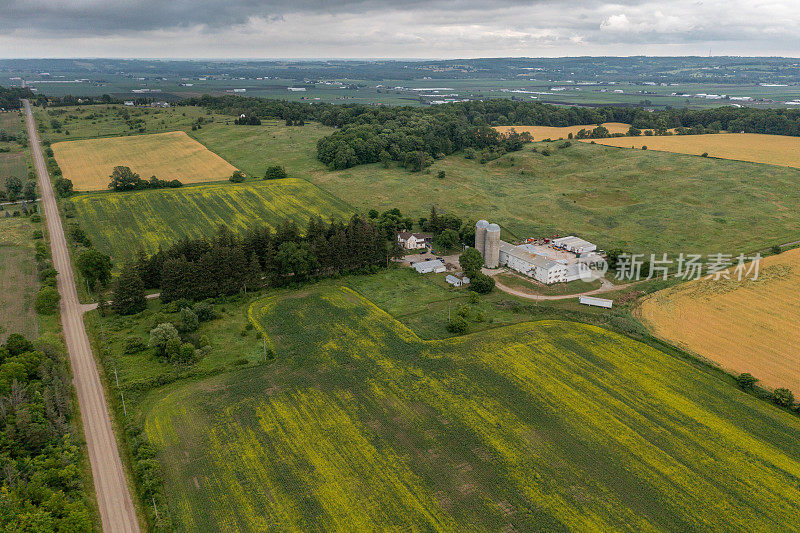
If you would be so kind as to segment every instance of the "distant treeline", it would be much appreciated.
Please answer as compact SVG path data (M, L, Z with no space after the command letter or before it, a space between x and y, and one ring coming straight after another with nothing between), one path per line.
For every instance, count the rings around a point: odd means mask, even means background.
M315 277L322 277L386 266L390 258L403 254L394 243L394 228L380 226L378 221L371 221L355 215L347 222L325 222L319 217L311 219L303 234L295 223L285 222L274 231L266 226L254 226L238 236L222 225L214 238L184 238L150 256L141 253L135 263L135 269L145 288L161 289L161 299L166 302L180 299L199 300L233 294Z
M184 101L185 105L198 105L217 112L238 116L245 115L249 120L278 119L294 123L311 120L340 129L318 141L317 157L334 170L368 163L397 161L410 170L421 170L436 158L467 148L511 151L519 149L528 139L522 136L503 137L497 134L490 126L511 125L534 125L559 127L617 122L628 123L641 130L651 130L658 133L677 128L683 133L705 133L725 130L729 131L800 136L800 110L737 108L728 106L704 110L674 109L651 111L641 108L615 107L611 106L594 108L557 106L535 102L521 102L505 99L453 103L421 108L317 103L313 104L228 95L217 97L205 96Z

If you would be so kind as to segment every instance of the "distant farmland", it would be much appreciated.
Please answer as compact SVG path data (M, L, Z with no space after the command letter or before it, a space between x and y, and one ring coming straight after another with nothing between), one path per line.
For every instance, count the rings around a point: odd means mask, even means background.
M78 213L77 219L97 247L111 254L117 260L130 256L139 249L151 252L184 236L213 235L221 224L237 232L255 224L279 225L284 220L294 221L303 229L310 217L318 215L326 219L350 217L352 210L348 204L303 180L295 179L278 180L235 184L228 183L192 186L180 188L118 193L99 193L79 195L71 199Z
M763 259L759 279L755 281L698 280L655 293L644 302L641 309L642 318L655 334L710 359L735 372L749 372L761 380L768 387L787 387L800 394L800 295L800 248Z
M72 180L75 189L82 191L107 190L109 177L114 167L119 165L128 166L145 180L154 175L160 179L167 180L177 179L186 184L219 180L229 177L236 168L182 131L164 133L61 142L52 145L55 157L65 178Z
M701 155L705 153L712 157L800 168L800 137L741 133L725 134L637 137L595 139L596 143L611 146L640 149L645 145L650 150L654 150L694 155Z
M280 291L252 303L250 315L277 355L273 364L157 389L142 402L145 431L164 467L165 491L173 520L183 531L234 530L549 530L707 530L722 522L731 530L791 530L800 526L800 452L798 419L673 356L594 326L558 321L528 323L441 341L424 341L368 301L346 288L316 286L300 291Z
M541 141L549 138L555 140L563 138L566 139L571 132L575 136L581 129L590 130L597 128L597 124L591 125L582 125L563 127L535 126L498 126L494 128L504 134L512 129L519 133L527 132L531 134L535 141ZM603 123L602 125L608 129L610 134L619 133L626 134L630 128L630 124L618 123Z

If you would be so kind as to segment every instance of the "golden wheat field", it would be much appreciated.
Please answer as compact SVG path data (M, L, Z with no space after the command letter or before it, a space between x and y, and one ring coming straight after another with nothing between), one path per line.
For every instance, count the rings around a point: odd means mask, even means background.
M610 146L640 148L644 145L653 150L694 155L707 154L711 157L800 168L800 137L743 133L725 133L721 134L639 137L595 139L596 143Z
M735 372L750 372L769 388L788 387L796 393L800 392L800 287L800 248L761 260L759 279L742 281L701 279L658 292L646 299L641 308L642 318L655 334L718 363L725 368Z
M107 189L110 174L115 166L121 165L129 167L144 179L154 175L160 179L167 180L177 179L186 184L219 180L229 177L237 169L182 131L164 133L61 142L52 145L53 152L64 176L72 181L75 189L82 191L103 190Z
M506 133L512 129L519 133L527 132L531 134L536 142L547 139L566 139L571 132L574 136L582 129L591 130L597 127L597 123L592 125L582 125L563 127L537 126L498 126L494 128L501 133ZM626 134L630 128L629 124L609 122L601 124L608 129L611 134L619 133Z

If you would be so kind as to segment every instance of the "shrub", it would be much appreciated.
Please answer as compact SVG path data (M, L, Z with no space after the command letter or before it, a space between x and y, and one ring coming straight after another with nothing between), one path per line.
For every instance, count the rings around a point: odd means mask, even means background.
M784 407L791 407L794 403L794 398L793 394L789 389L785 388L777 388L773 393L773 401L778 405Z
M286 178L287 174L285 168L279 165L275 165L267 168L265 175L265 179L279 179Z
M471 291L470 290L468 300L470 304L475 304L479 303L480 299L480 298L477 292Z
M240 183L244 181L245 177L244 173L238 170L235 170L229 178L229 182L230 181L234 183Z
M491 277L482 273L477 273L470 281L469 289L480 294L486 294L492 291L495 285L495 280Z
M38 223L41 222L41 216L38 214L34 214L30 216L30 221L34 223Z
M437 174L437 178L440 179L445 179L446 175L446 172L443 170L439 170Z
M737 383L742 390L750 391L754 389L758 379L757 379L749 373L741 373L737 378Z
M457 315L450 320L447 326L447 330L452 333L459 334L464 334L468 332L469 328L469 324L467 320L463 316Z
M780 245L773 245L770 249L770 250L773 255L777 255L781 253L782 249Z
M642 148L642 150L646 150L649 148L645 145L643 145Z
M700 156L706 158L710 155L706 152L705 152Z
M33 234L32 235L33 239L34 239L38 240L43 238L43 234L42 230L34 230Z
M198 317L193 310L187 307L185 307L180 310L180 315L179 330L184 333L189 332L193 332L197 330L199 326L199 322Z
M43 286L40 290L36 297L34 306L37 313L44 315L52 315L57 311L60 298L58 291L54 288L49 286Z
M144 350L147 346L143 339L137 336L130 336L125 339L123 346L123 353L127 355L138 353Z
M165 354L166 345L170 340L177 339L180 346L179 333L173 324L167 322L158 325L150 331L150 339L148 345L153 348L155 348L158 353Z
M215 319L217 315L212 304L207 301L202 301L194 304L193 310L197 317L200 322L203 322Z

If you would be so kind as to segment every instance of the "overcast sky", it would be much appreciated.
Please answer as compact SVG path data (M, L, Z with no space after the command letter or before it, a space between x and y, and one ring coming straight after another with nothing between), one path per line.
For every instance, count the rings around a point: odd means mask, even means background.
M287 58L339 57L344 58L452 58L514 56L631 55L760 55L800 56L800 0L580 0L566 1L544 0L427 0L297 0L289 2L249 0L0 0L0 57Z

